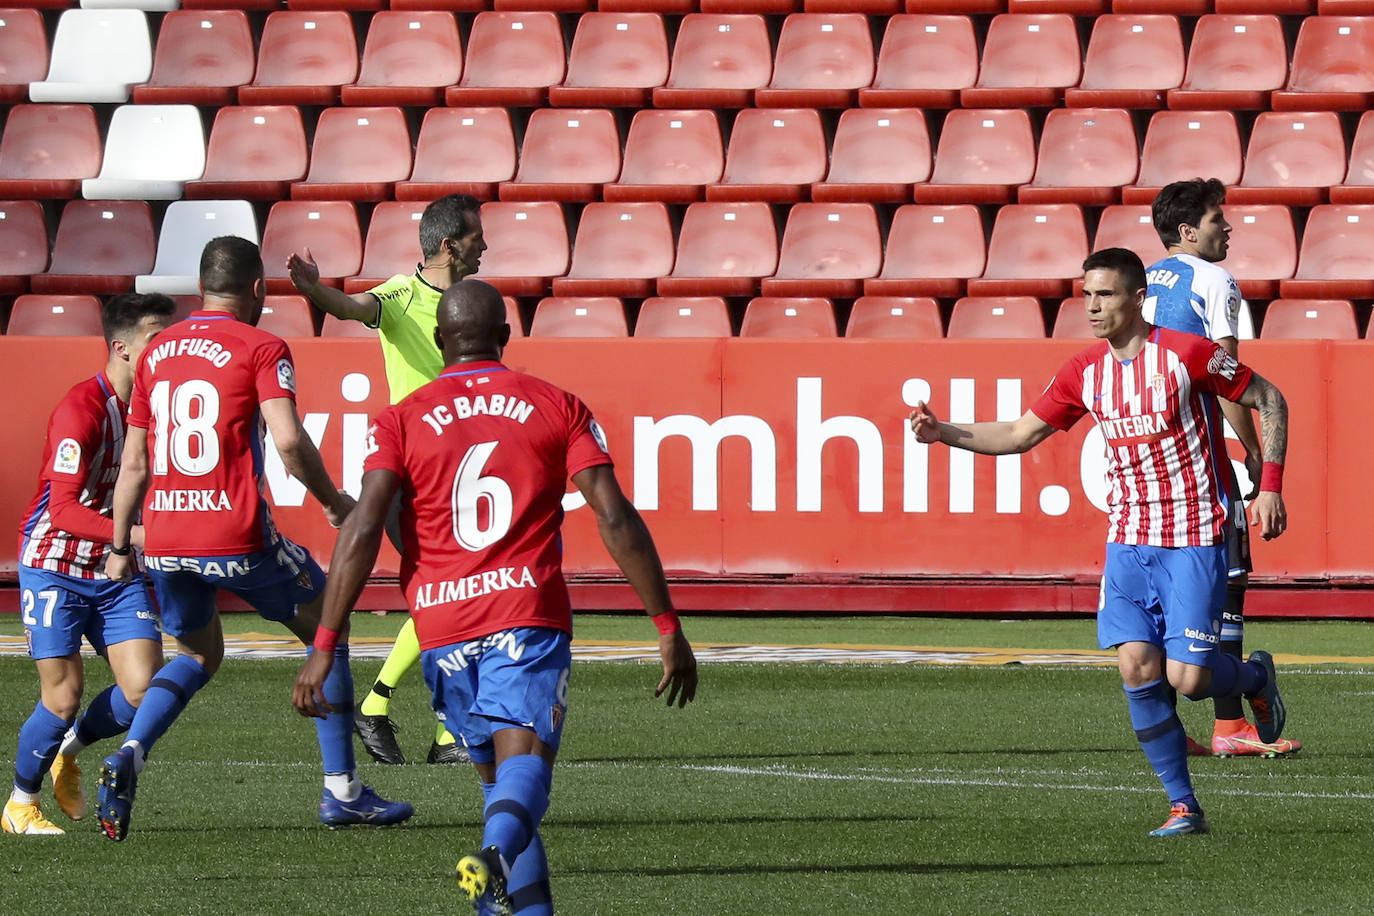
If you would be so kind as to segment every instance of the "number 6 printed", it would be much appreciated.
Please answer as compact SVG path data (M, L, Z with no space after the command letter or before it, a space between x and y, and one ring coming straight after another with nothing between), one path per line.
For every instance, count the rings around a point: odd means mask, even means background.
M499 542L509 530L513 520L513 495L509 485L501 477L481 474L498 443L492 441L474 445L465 453L455 476L452 494L452 515L455 540L466 550L474 552ZM480 527L479 507L484 501L487 508L487 528Z

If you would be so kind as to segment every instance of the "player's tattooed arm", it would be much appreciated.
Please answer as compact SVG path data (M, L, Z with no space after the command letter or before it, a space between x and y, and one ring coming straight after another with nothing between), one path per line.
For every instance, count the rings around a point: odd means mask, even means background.
M1243 406L1257 410L1259 417L1264 461L1281 465L1285 463L1288 435L1288 412L1285 398L1276 386L1255 372L1240 401Z

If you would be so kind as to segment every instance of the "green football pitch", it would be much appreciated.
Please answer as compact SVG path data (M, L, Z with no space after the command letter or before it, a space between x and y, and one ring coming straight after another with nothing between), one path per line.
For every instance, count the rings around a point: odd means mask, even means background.
M1290 759L1196 759L1193 779L1214 828L1211 836L1159 840L1145 835L1167 815L1167 801L1133 739L1116 670L1093 657L1093 624L1086 620L980 621L922 618L689 618L684 625L703 657L697 704L671 712L651 697L658 669L641 661L581 660L574 665L568 725L544 827L557 910L566 914L1256 913L1368 912L1374 813L1374 628L1356 623L1252 623L1246 641L1275 651L1290 712L1288 733L1308 746ZM54 838L0 836L5 913L464 913L451 869L480 840L480 795L471 769L417 764L387 768L362 759L361 776L387 796L413 801L418 814L402 828L328 831L315 818L321 782L313 729L288 704L298 659L230 659L156 748L140 786L129 839L118 845L100 836L92 819L70 823L46 794L43 807L69 834ZM12 653L0 659L0 765L11 767L17 731L37 695L32 662ZM415 673L401 684L393 709L407 754L422 761L433 731L424 689ZM641 618L591 615L579 618L579 647L651 642L654 628ZM354 615L358 643L394 634L400 618ZM1205 741L1210 729L1210 702L1181 704L1190 734ZM228 616L231 632L270 632L272 626L246 614ZM381 663L362 657L353 664L360 697ZM766 646L861 647L847 654L746 649ZM103 661L88 662L88 696L109 681ZM104 747L83 754L88 793ZM0 639L21 633L16 619L2 618ZM916 647L1001 652L902 652Z

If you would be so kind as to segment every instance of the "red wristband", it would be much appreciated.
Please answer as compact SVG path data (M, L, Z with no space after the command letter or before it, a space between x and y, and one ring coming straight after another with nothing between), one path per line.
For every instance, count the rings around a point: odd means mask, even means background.
M313 642L314 648L318 651L332 654L339 643L340 631L331 629L319 624Z
M681 631L680 621L675 611L671 609L650 618L657 628L660 635L670 635Z
M1265 461L1262 465L1260 488L1261 492L1268 492L1281 493L1284 469L1284 465L1275 462Z

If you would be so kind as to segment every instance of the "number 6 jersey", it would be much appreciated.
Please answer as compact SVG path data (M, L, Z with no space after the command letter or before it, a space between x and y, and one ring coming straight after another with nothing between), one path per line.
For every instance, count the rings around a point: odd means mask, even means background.
M370 430L364 471L389 470L401 477L402 584L424 650L464 641L514 627L539 626L571 632L571 606L561 567L562 500L569 477L591 466L611 463L603 435L585 404L573 395L537 378L510 370L495 360L450 365L437 379L381 413Z
M278 536L263 494L264 427L258 406L266 400L295 397L294 370L288 346L279 338L219 311L198 311L159 334L144 352L136 372L127 423L148 430L149 487L143 508L148 556L216 556L254 553L276 543Z

